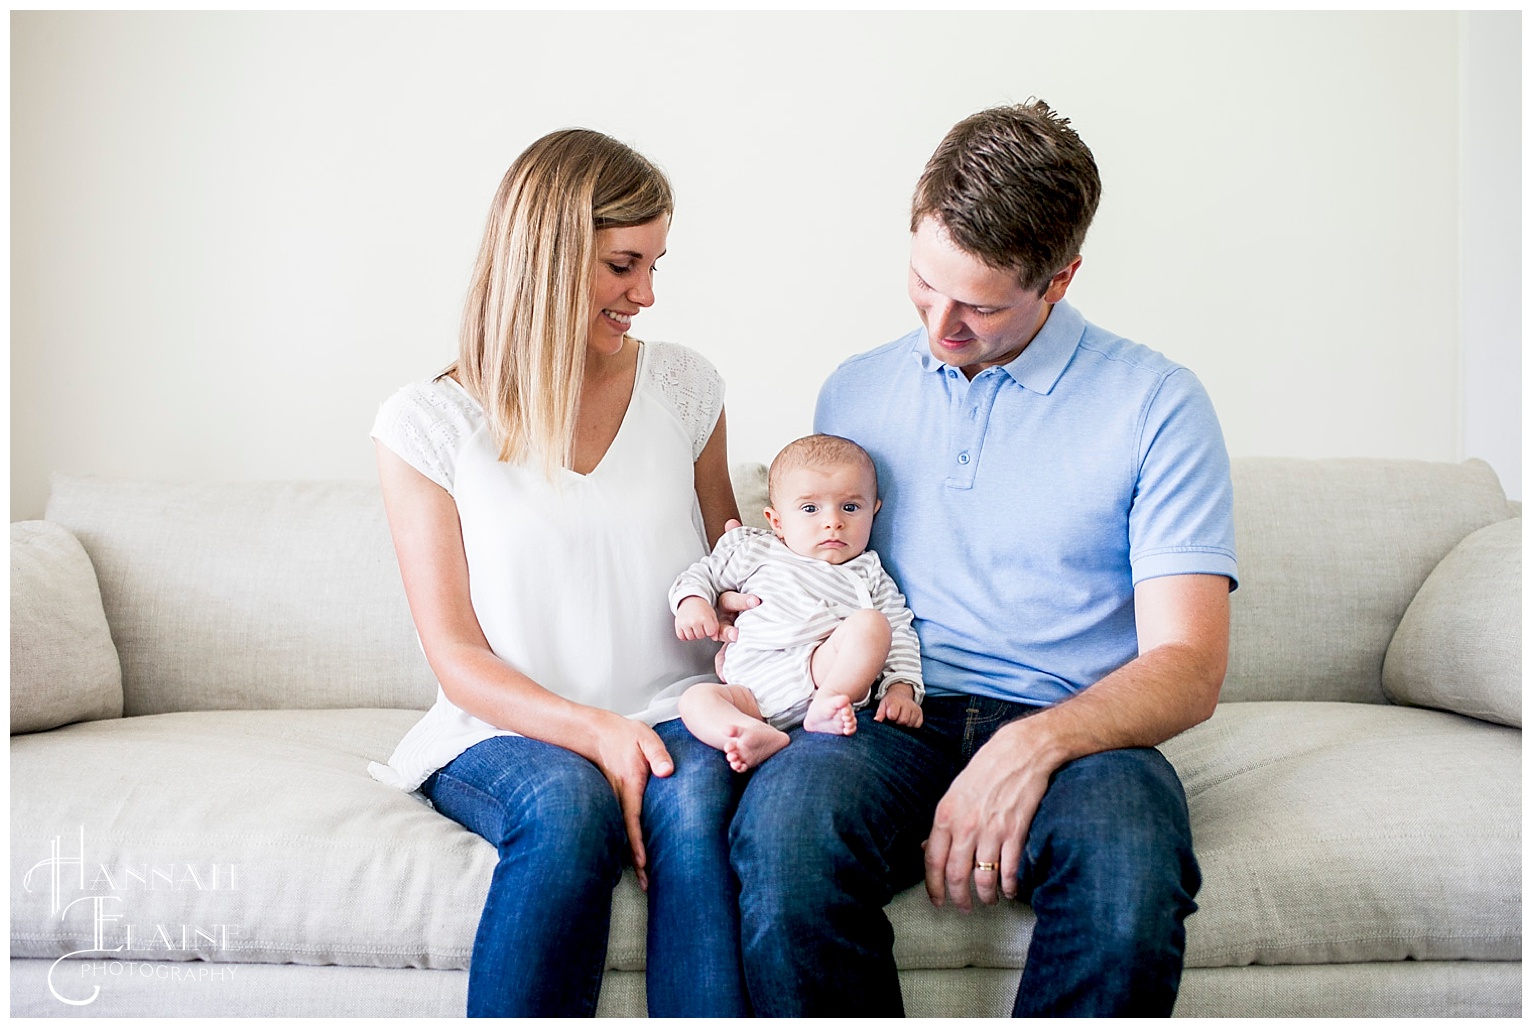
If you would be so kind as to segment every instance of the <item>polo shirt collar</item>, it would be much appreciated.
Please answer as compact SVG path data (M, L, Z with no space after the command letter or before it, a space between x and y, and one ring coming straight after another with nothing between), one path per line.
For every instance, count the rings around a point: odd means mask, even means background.
M1085 321L1082 315L1064 299L1053 306L1042 328L1025 349L1013 360L1002 367L1016 382L1030 391L1045 395L1051 392L1071 360L1084 333ZM942 371L948 365L931 355L927 331L923 328L916 333L912 352L926 372Z

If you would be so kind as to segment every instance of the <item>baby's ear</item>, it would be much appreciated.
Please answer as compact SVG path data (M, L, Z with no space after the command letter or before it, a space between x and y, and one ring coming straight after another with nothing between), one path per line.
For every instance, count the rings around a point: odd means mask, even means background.
M768 506L763 509L763 513L766 520L773 533L780 538L782 537L781 520L778 514L773 507Z
M874 514L876 515L881 508L881 498L875 499L874 506Z

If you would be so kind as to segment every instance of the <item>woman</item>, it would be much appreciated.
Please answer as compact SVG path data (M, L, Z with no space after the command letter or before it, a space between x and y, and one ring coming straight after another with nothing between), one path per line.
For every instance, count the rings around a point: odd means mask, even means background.
M383 405L373 432L388 518L414 623L440 687L436 703L373 776L405 789L418 789L443 813L493 842L500 853L472 951L468 998L470 1016L588 1015L594 1012L604 967L612 895L626 857L647 882L639 813L647 780L674 770L668 750L650 726L635 718L661 691L710 673L709 653L676 640L665 595L677 572L705 553L737 511L728 476L721 379L703 359L680 346L641 343L626 334L633 316L652 304L654 264L664 251L673 198L665 176L637 152L596 132L566 129L538 140L509 168L494 199L466 305L458 360L436 379L407 386ZM737 944L724 973L738 979Z

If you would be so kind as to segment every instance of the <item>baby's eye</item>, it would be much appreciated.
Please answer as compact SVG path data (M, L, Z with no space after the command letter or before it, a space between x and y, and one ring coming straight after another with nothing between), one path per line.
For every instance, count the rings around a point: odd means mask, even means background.
M803 513L811 515L818 512L818 504L805 504L800 509Z
M849 514L855 513L860 509L860 504L852 502L843 504L842 511Z

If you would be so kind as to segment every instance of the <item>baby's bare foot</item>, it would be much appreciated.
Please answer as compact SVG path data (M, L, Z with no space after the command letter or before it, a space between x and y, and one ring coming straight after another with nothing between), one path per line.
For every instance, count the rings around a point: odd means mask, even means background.
M788 744L790 736L764 722L757 722L747 726L730 726L725 729L726 738L723 752L732 769L737 772L743 772L757 766Z
M856 718L849 698L843 694L820 691L814 697L805 715L803 726L806 731L845 735L855 734L857 726Z

